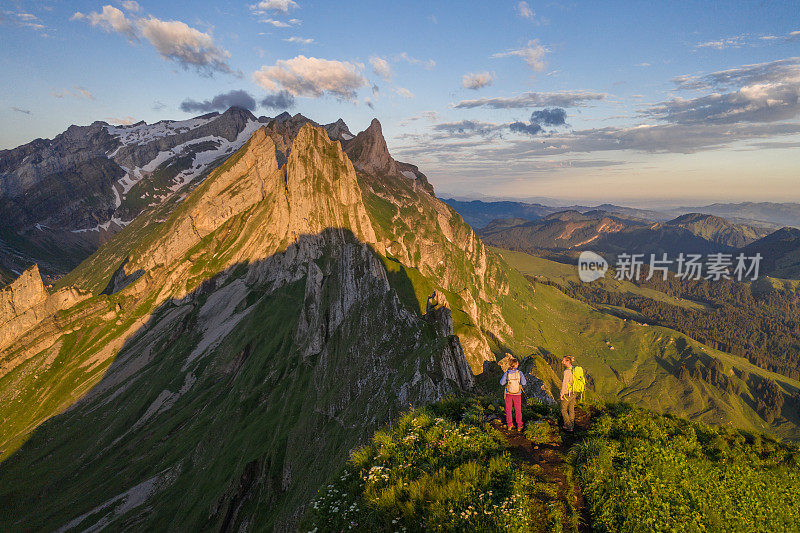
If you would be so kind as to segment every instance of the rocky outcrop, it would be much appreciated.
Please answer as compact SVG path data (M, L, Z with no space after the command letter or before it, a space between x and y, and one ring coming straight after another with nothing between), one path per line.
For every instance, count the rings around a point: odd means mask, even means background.
M345 143L345 151L350 158L356 168L367 173L378 174L397 175L398 171L394 159L390 156L386 142L383 136L380 122L375 117L367 129L361 132L353 139Z
M23 273L7 287L0 291L0 352L10 346L13 342L39 322L59 311L71 307L90 295L71 288L63 289L50 295L44 286L38 267L34 265Z

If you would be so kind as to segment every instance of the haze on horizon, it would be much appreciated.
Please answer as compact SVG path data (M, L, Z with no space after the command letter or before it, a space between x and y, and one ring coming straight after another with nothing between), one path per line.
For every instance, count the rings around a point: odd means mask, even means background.
M53 137L71 125L101 120L115 124L187 118L236 105L271 116L286 110L326 123L341 117L357 132L378 116L394 157L419 165L442 196L523 198L544 197L599 203L698 205L716 202L799 201L800 99L800 9L795 2L742 2L720 5L697 2L649 4L515 1L498 3L426 2L381 3L371 2L330 3L301 0L255 0L235 3L191 2L82 1L69 3L17 0L0 4L0 56L5 99L0 111L0 149L11 148L40 137Z

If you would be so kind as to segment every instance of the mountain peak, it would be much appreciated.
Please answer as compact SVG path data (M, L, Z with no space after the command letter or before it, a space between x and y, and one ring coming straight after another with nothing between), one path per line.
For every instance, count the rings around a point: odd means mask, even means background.
M381 125L377 118L373 118L368 128L360 133L345 145L345 150L356 168L365 172L375 174L398 174L397 168L394 160L389 153L385 139L382 133Z

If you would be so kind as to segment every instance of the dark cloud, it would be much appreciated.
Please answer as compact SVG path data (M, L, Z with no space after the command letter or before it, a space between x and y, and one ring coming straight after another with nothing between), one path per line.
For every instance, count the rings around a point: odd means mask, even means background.
M540 124L534 123L527 124L522 122L514 122L509 125L510 131L517 133L521 133L531 135L536 135L542 132L542 127Z
M449 136L468 137L466 136L480 135L485 136L493 133L505 127L505 125L492 123L469 120L463 120L461 121L437 124L431 128L435 131L444 133Z
M525 93L512 97L505 97L483 98L471 100L464 100L454 105L454 108L465 109L481 107L496 109L530 108L541 107L577 107L584 106L588 102L606 99L606 94L583 91L567 91L556 93Z
M295 104L295 97L287 91L283 90L266 96L266 97L261 100L260 105L263 107L274 109L284 110L292 108Z
M232 90L232 91L214 96L211 100L206 100L201 102L191 99L187 99L180 104L180 109L185 112L202 112L206 113L214 111L224 111L231 107L238 107L252 111L256 109L256 101L249 93L243 90Z
M12 106L11 109L16 112L28 115L32 115L32 113L30 110L21 108L14 106Z
M557 108L551 108L535 111L531 115L530 122L532 123L549 126L562 126L566 124L566 119L567 115L565 109L555 107Z
M166 108L168 106L162 102L158 100L153 101L152 109L155 111L160 111Z

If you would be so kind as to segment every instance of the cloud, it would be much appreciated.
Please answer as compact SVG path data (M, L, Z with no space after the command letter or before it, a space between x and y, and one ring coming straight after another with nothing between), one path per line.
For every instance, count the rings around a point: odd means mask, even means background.
M301 44L301 45L305 45L314 44L315 42L313 38L303 38L295 36L289 38L283 39L285 42Z
M409 99L414 98L414 94L409 90L405 88L399 87L396 90L397 94L405 98Z
M124 0L120 2L124 10L131 12L139 12L141 9L140 5L134 0Z
M269 18L259 20L259 22L272 25L272 26L277 27L284 28L299 24L300 21L297 19L292 19L287 22L282 21Z
M537 25L546 24L550 22L546 19L541 17L536 17L535 11L533 11L528 3L524 1L520 1L516 6L515 10L519 17L530 21Z
M193 68L203 74L210 74L215 71L226 73L232 73L231 69L227 63L230 53L223 49L216 46L211 35L199 31L180 21L164 21L151 16L146 19L139 19L138 24L142 34L156 49L163 59L174 61L184 68Z
M168 106L162 102L158 100L153 101L152 110L155 111L160 111L166 108Z
M263 66L253 74L254 81L269 91L285 90L294 96L320 97L327 93L342 99L355 100L357 89L369 85L361 73L362 66L346 62L308 57L300 55L288 60L278 60L274 66Z
M386 82L390 81L393 75L392 69L388 62L384 59L376 56L369 57L369 62L372 67L374 73L383 78Z
M224 111L231 107L238 107L252 111L256 109L256 102L253 96L243 90L232 90L226 93L222 93L215 96L211 99L200 102L192 99L186 99L180 105L180 109L185 112L195 112L208 113L214 111Z
M425 69L430 70L436 66L436 62L432 59L425 60L421 60L408 55L406 52L401 52L396 58L397 61L404 61L414 65L422 65Z
M37 31L43 31L47 29L45 25L41 23L37 16L30 13L22 12L6 11L0 10L0 24L7 22L10 22L18 26L30 28ZM48 37L48 33L40 33L44 37Z
M373 84L371 88L371 89L373 96L377 98L379 96L380 92L380 90L377 84Z
M261 106L266 108L286 110L295 106L295 98L289 92L284 90L276 93L270 94L263 98L260 102Z
M642 112L644 116L675 124L731 124L743 122L764 123L792 119L800 115L800 57L771 62L744 66L699 76L682 76L673 80L680 90L712 90L712 93L694 98L676 98L651 105Z
M528 42L526 46L518 49L514 49L503 52L496 53L491 56L493 58L500 58L514 56L522 58L529 66L534 71L543 71L546 65L544 57L548 51L546 48L539 44L539 41L534 39Z
M370 98L368 97L364 99L364 102L369 108L374 110L374 105Z
M522 1L517 4L516 11L520 17L525 19L534 20L535 14L526 1Z
M108 32L112 31L125 36L132 42L144 38L156 49L163 59L176 62L185 69L192 68L202 74L209 75L214 72L233 73L226 60L231 56L229 52L217 46L210 34L202 32L179 21L166 21L153 17L133 19L127 18L122 11L110 5L105 5L100 13L94 12L87 14L76 12L70 20L87 21L90 25L99 27Z
M110 5L102 6L102 12L92 12L86 15L80 12L75 13L70 20L85 20L92 26L100 27L107 32L115 32L125 36L131 41L138 40L136 28L133 22L125 16L121 10Z
M105 120L111 124L120 125L130 125L134 123L135 119L129 115L125 117L106 117Z
M495 123L469 120L461 120L463 121L442 123L434 125L432 129L437 132L445 132L447 136L462 137L470 137L476 135L487 136L496 132L506 127L508 125Z
M503 97L485 98L470 100L463 100L453 106L455 108L465 109L481 107L496 109L503 109L526 108L555 106L556 107L580 107L591 101L604 100L607 95L603 93L596 93L584 91L566 91L555 93L525 93L512 97Z
M15 112L22 113L20 114L32 115L32 113L30 110L21 108L16 106L12 106L11 109Z
M711 41L698 43L694 48L708 48L720 50L731 48L739 48L745 44L744 40L745 36L743 35Z
M85 88L80 86L73 86L76 91L75 96L77 97L81 97L85 98L89 100L94 100L95 98L93 94Z
M493 81L493 76L488 72L483 72L466 74L462 78L462 86L465 88L475 90L491 85Z
M521 133L529 135L536 135L542 132L543 128L538 124L534 123L528 124L521 122L514 122L509 125L509 129L513 132L517 133Z
M532 112L529 122L550 126L562 126L566 124L566 117L567 115L565 109L561 108L551 108L547 109L539 110Z
M646 62L642 62L635 65L637 67L644 67L642 68L650 67L651 65L650 63Z
M290 9L299 8L298 4L292 0L262 0L255 4L250 6L251 10L256 12L279 11L283 13L288 13Z

